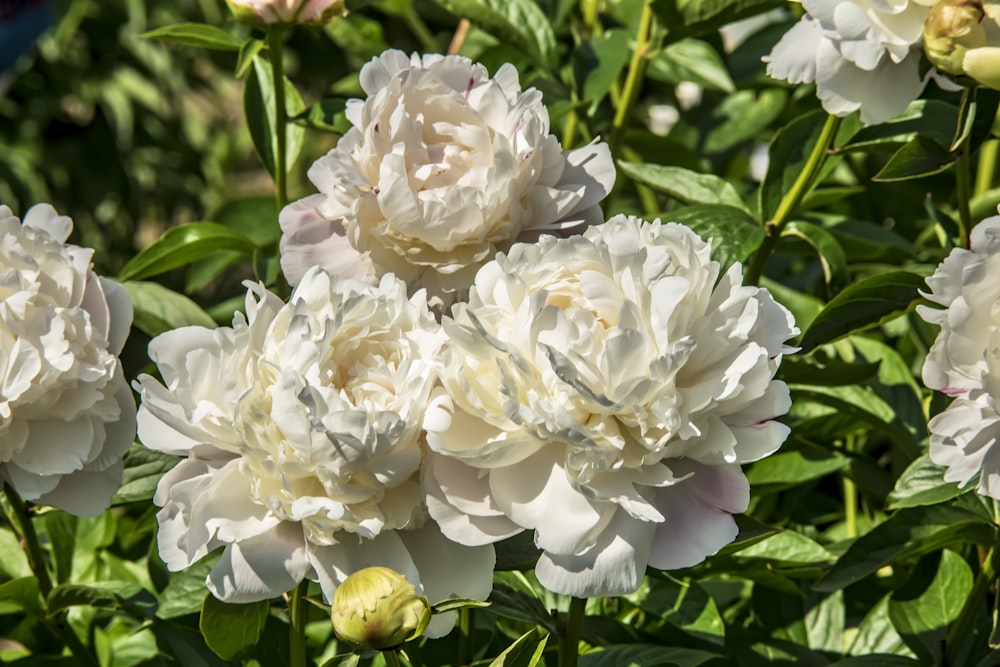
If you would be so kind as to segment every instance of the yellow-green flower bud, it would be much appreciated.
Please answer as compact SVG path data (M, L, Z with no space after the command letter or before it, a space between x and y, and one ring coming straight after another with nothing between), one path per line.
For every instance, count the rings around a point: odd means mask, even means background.
M345 0L227 0L228 5L236 18L241 22L256 26L279 24L285 25L323 23L346 14Z
M1000 88L1000 0L942 0L931 9L925 20L923 33L925 51L930 62L943 72L956 77L969 77L977 83L994 88Z
M415 587L402 575L386 567L368 567L351 575L335 590L332 608L332 623L338 638L359 648L382 650L395 648L421 635L431 619L430 605L426 597L418 595Z

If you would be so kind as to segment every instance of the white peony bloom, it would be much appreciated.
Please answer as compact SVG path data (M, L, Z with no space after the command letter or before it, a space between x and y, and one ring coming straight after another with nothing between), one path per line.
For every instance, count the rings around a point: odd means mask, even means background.
M1000 280L1000 215L983 221L972 230L970 250L955 248L927 281L932 291L924 296L945 309L918 306L917 311L927 322L940 326L940 331L925 361L922 374L926 386L957 398L949 407L930 421L930 457L935 463L947 467L945 480L967 484L975 475L980 474L978 492L1000 499L1000 449L994 446L1000 436L1000 413L997 403L1000 398Z
M303 24L324 22L345 13L345 0L228 0L235 15L241 19L248 18L266 24Z
M787 426L772 420L790 407L787 386L773 379L789 337L797 333L790 314L765 290L741 284L741 266L735 264L720 278L708 244L684 226L617 217L566 240L543 236L536 245L519 244L479 270L468 304L455 304L453 319L445 318L444 395L435 396L426 423L431 454L423 473L429 511L447 536L466 544L487 544L528 528L542 552L535 574L549 590L581 597L623 594L637 589L648 566L667 570L694 565L735 538L738 529L730 514L746 510L750 490L739 465L775 452L788 434Z
M411 55L391 49L361 68L360 81L368 99L348 102L347 115L353 126L333 150L313 164L308 175L320 192L291 204L280 214L282 267L288 280L295 285L310 266L318 265L333 273L368 280L392 272L414 289L425 288L434 307L447 306L469 289L477 269L517 240L532 241L541 233L568 233L604 220L598 204L610 191L616 174L607 144L592 144L566 153L549 130L549 119L538 89L521 90L516 69L507 63L491 79L484 67L460 56Z
M795 84L815 81L819 98L827 112L842 117L860 109L862 122L869 124L881 123L902 112L923 90L926 80L919 75L923 21L936 0L802 0L807 13L779 42L766 59L768 75Z
M121 482L124 457L135 436L135 404L118 358L132 323L132 305L124 289L113 281L96 276L91 265L92 250L65 243L72 230L72 221L45 203L31 208L22 222L5 206L0 206L0 484L8 483L25 499L54 506L80 516L94 516L105 510Z
M318 268L306 272L287 305L261 287L252 285L246 301L246 318L237 313L232 328L187 327L162 334L150 343L150 355L160 368L163 384L145 374L135 383L143 398L139 413L139 435L146 447L187 457L160 480L154 502L163 508L158 514L160 555L171 570L181 570L220 546L225 551L206 581L213 594L227 602L265 600L290 590L303 579L318 580L328 600L347 575L368 566L384 566L400 572L433 601L453 596L485 598L492 586L493 548L469 548L450 543L427 517L417 474L421 459L421 425L429 393L437 378L436 359L443 338L421 291L408 300L404 283L388 275L376 286L330 276ZM436 619L430 632L446 633L448 618Z

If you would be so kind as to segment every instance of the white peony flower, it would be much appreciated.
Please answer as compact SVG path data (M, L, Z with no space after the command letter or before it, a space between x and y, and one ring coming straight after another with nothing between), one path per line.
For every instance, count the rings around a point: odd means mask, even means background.
M225 551L206 581L213 594L224 601L243 602L267 599L290 590L303 579L318 580L328 600L346 576L367 566L386 566L403 574L433 601L452 596L485 598L492 586L493 548L467 548L448 542L426 515L417 473L421 460L421 425L429 393L437 378L436 357L442 341L441 331L426 306L423 292L407 300L405 284L388 275L376 286L332 277L317 268L306 272L287 305L260 286L251 286L246 302L247 319L238 313L231 328L188 327L167 332L150 342L150 357L158 364L164 384L144 374L135 384L142 396L138 433L146 447L187 457L162 478L153 501L163 508L158 514L160 555L171 570L181 570L220 546ZM448 618L436 619L430 632L446 633Z
M917 311L926 322L940 326L940 331L925 361L922 374L926 386L957 398L949 407L930 421L930 457L936 463L946 467L945 480L967 484L975 475L980 474L978 492L1000 499L1000 448L993 447L1000 436L1000 412L996 403L1000 397L1000 280L1000 215L983 221L972 229L970 250L955 248L927 281L932 291L924 296L945 309L918 306Z
M359 77L368 99L348 102L347 115L354 127L339 140L338 146L310 167L309 176L320 192L287 206L280 215L282 268L293 285L315 264L343 276L371 279L392 272L414 289L426 288L433 306L447 306L468 289L478 268L518 240L533 241L540 233L567 233L604 220L598 202L608 194L616 178L613 163L606 144L593 144L565 153L549 129L548 115L537 89L521 90L516 69L507 63L491 79L484 67L460 56L407 55L391 49L363 67Z
M135 404L118 359L132 322L132 305L124 289L113 281L96 276L91 265L92 250L65 243L72 230L72 221L45 203L31 208L22 222L5 206L0 206L0 484L8 483L25 499L54 506L80 516L94 516L105 510L121 482L124 457L135 436Z
M337 16L345 13L345 0L228 0L235 15L240 18L249 18L265 24L296 24L319 23L327 21Z
M860 109L862 122L869 124L881 123L902 112L923 90L926 80L920 76L921 41L923 21L936 0L802 0L807 13L779 42L766 59L768 75L795 84L815 81L819 98L827 112L842 117Z
M445 318L444 395L435 396L426 423L431 454L423 473L429 511L447 536L466 544L487 544L528 528L542 552L535 574L549 590L581 597L623 594L637 589L648 565L662 570L692 566L734 539L738 531L731 514L746 510L750 490L739 465L773 453L788 435L787 427L772 420L790 407L787 386L773 378L786 348L782 342L797 333L790 314L763 289L741 285L741 266L735 264L720 278L708 244L684 226L617 217L566 240L543 236L536 245L519 244L479 270L468 304L455 304L453 319Z

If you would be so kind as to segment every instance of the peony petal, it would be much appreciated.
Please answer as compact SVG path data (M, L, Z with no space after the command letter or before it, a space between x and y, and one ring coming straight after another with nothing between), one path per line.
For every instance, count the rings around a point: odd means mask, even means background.
M419 573L405 545L396 531L382 533L370 540L363 540L350 535L344 535L342 541L328 546L321 546L311 543L307 545L308 557L317 575L326 601L332 600L336 588L351 574L366 567L377 566L388 567L403 575L421 591Z
M98 516L110 506L110 501L120 487L125 463L120 458L117 462L100 471L80 471L61 477L56 487L51 491L39 497L37 502L54 506L77 516L90 517Z
M289 591L304 579L309 569L310 565L300 525L284 521L265 533L227 546L217 564L209 574L205 583L214 596L225 602L235 604L251 603L270 599Z

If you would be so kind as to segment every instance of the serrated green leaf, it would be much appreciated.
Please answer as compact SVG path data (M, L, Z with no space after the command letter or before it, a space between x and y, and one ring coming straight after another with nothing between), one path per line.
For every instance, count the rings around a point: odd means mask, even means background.
M245 81L243 96L244 114L254 147L263 164L270 174L274 177L276 167L275 158L277 150L275 89L271 64L261 57L256 57ZM290 169L301 151L304 142L305 128L289 122L286 126L286 169ZM297 90L285 76L283 81L284 86L286 114L289 119L303 113L305 106Z
M488 32L520 49L539 67L552 71L557 70L557 44L551 25L544 13L533 0L432 0L436 4L457 17L467 19Z
M205 597L201 612L199 628L209 648L224 660L233 660L250 652L260 640L268 614L270 603L266 601L244 604L233 604L222 602L209 593Z
M747 213L747 220L751 222L748 209L734 187L727 181L712 174L699 173L679 167L644 163L619 162L620 171L638 182L645 184L656 190L666 193L675 199L686 204L719 204L739 209Z
M144 38L191 46L195 46L212 49L237 51L243 46L243 42L226 31L211 25L191 22L193 23L183 23L166 26L153 30L142 35Z
M923 136L919 135L896 151L886 164L871 180L878 182L894 182L921 178L941 173L949 169L957 160L957 155L950 152L933 140Z
M151 500L154 494L160 478L180 461L179 457L165 454L147 448L134 442L124 458L125 466L122 481L118 491L111 501L112 506L123 504Z
M831 293L839 292L848 282L848 275L847 258L836 237L824 228L802 221L793 220L786 225L782 232L781 237L785 236L800 238L810 245L816 252L820 260L826 282Z
M956 507L938 505L934 506L903 509L856 540L827 573L813 587L819 591L834 591L860 581L885 565L930 552L947 545L953 546L963 542L971 542L979 544L991 544L995 533L995 527L975 514Z
M225 251L237 251L249 254L256 248L252 241L244 235L222 225L212 222L195 222L177 226L166 231L158 240L131 259L122 269L118 276L118 281L135 281L161 274L165 272L188 264L213 254Z
M804 354L820 345L832 342L851 334L877 326L909 311L920 297L917 291L925 286L923 277L906 271L892 271L858 281L837 294L814 319L803 335L800 344Z
M490 663L490 667L535 667L540 661L549 636L548 633L540 636L537 628L533 628L516 640Z
M724 272L731 264L743 261L760 246L764 238L764 232L745 211L731 206L716 204L699 204L676 209L663 216L663 222L677 222L690 228L707 241L712 243L712 258L719 262L721 268Z
M166 331L184 326L194 325L215 328L217 324L208 314L189 298L154 282L125 282L121 284L128 293L133 305L133 325L151 337L156 336Z
M954 482L945 482L944 477L945 469L931 461L929 455L924 454L909 465L897 481L895 487L887 499L889 509L897 509L941 503L956 497L967 491Z

